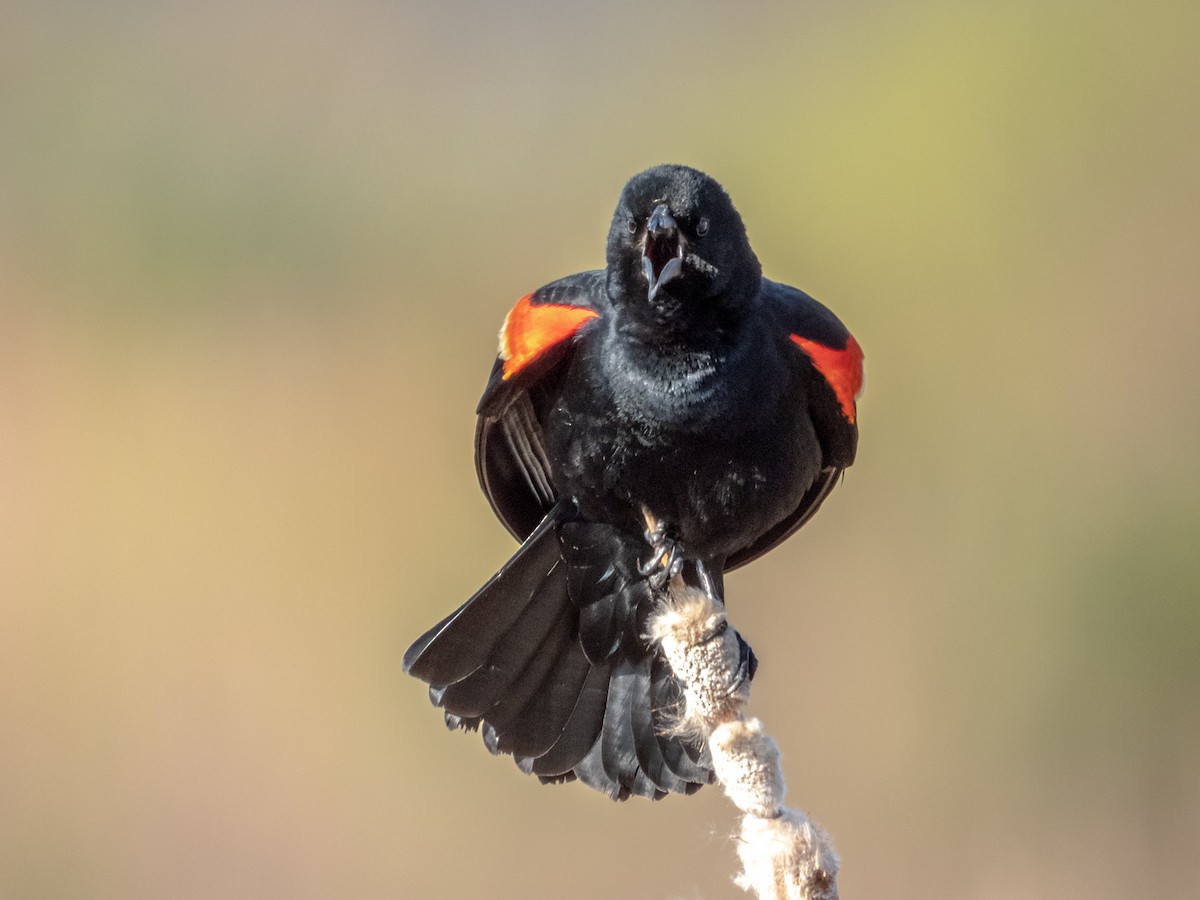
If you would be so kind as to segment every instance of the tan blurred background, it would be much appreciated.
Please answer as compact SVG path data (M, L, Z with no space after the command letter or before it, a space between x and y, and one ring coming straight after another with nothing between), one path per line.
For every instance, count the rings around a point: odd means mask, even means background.
M504 311L526 290L601 261L606 226L622 182L641 167L672 160L706 168L732 192L768 274L806 288L836 309L868 351L860 461L811 527L727 584L735 622L763 660L752 706L782 742L792 799L834 833L846 898L1200 897L1200 22L1196 3L805 3L799 4L354 2L4 4L0 33L0 896L19 898L732 898L734 816L719 792L617 806L581 787L541 788L467 736L449 734L399 662L407 642L479 586L513 549L474 483L472 414Z

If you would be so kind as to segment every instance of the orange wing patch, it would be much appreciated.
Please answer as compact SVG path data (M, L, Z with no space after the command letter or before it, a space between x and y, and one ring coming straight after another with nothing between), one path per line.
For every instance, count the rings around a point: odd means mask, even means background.
M808 355L817 369L833 389L846 419L851 423L855 423L856 413L855 401L862 391L863 375L863 353L857 341L851 336L847 339L846 347L841 351L791 333L790 339Z
M532 301L533 293L520 299L506 317L500 332L499 357L504 361L503 378L507 380L529 365L548 349L575 334L586 321L598 317L599 313L586 308L555 304L535 305Z

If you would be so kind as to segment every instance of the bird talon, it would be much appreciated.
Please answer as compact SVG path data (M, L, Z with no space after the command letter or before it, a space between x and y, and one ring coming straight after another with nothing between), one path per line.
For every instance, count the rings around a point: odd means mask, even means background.
M643 533L644 541L657 550L661 550L667 539L667 528L665 522L653 515L647 508L643 507L643 516L646 523L646 527Z
M661 523L657 523L652 527L647 529L646 536L652 547L652 556L639 566L639 573L649 579L652 588L657 591L664 589L669 582L681 573L685 562L682 548L676 541L666 535L666 529Z

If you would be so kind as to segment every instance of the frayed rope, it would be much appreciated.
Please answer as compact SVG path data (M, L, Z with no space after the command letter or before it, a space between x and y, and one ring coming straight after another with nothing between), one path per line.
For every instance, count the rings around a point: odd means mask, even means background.
M723 606L703 592L687 586L675 578L662 605L649 622L649 636L658 643L677 677L685 684L684 703L671 726L673 733L707 739L717 779L743 815L737 848L742 867L734 883L763 900L835 900L838 896L836 878L840 864L829 836L801 811L783 807L786 790L777 743L766 734L759 719L743 717L742 708L749 698L750 686L743 644L727 623Z

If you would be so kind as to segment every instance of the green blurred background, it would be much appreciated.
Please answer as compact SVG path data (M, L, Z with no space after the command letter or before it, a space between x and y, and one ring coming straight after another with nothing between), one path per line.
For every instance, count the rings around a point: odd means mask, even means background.
M712 172L733 194L768 274L808 289L840 313L868 352L859 461L817 520L784 547L728 581L733 619L763 660L751 707L781 741L792 800L834 833L847 898L1200 897L1200 50L1200 8L1194 2L932 3L434 2L221 3L4 4L0 30L0 896L21 898L734 897L733 810L719 793L615 805L581 787L543 788L485 752L477 736L450 735L399 663L406 642L476 589L513 549L474 483L471 416L507 306L537 284L600 263L607 223L623 180L654 162L682 161Z

